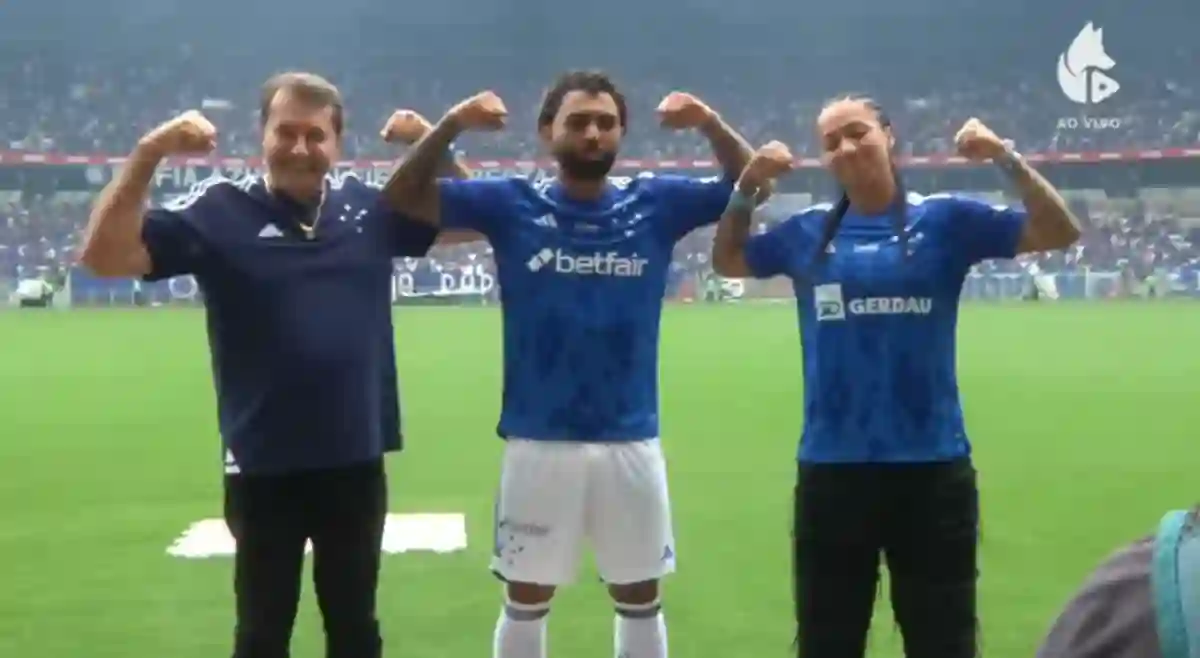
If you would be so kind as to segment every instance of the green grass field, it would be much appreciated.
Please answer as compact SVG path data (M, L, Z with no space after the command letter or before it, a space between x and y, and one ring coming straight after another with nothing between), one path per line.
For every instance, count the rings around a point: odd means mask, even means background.
M0 314L0 656L27 658L159 656L202 658L227 655L231 637L230 561L182 560L167 556L165 548L191 521L220 515L220 472L214 406L202 315L197 311L147 310ZM1164 511L1196 500L1196 433L1200 418L1194 392L1200 369L1200 306L1181 304L967 306L960 327L961 385L984 495L983 625L986 653L999 658L1029 658L1056 609L1094 564L1118 544L1148 532ZM662 371L664 434L671 468L680 570L665 589L673 656L785 656L792 637L788 532L795 443L801 418L798 340L791 306L668 308L663 327ZM469 548L460 553L392 555L385 560L380 608L390 657L488 657L501 591L487 570L492 500L502 443L493 434L499 400L500 350L499 315L491 309L401 309L396 319L408 449L390 461L393 512L461 512L467 516ZM584 574L579 586L563 593L551 618L550 655L567 658L611 657L612 614L600 586ZM320 627L309 587L298 624L295 656L320 656ZM899 636L885 615L873 630L871 657L898 657Z

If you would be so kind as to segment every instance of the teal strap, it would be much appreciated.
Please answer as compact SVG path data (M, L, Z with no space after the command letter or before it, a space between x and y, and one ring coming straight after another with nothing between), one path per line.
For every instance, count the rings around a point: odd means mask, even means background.
M746 211L753 212L756 205L754 199L735 188L730 195L726 210L733 211Z
M1189 658L1200 658L1200 528L1194 519L1185 526L1178 553L1180 601L1190 651Z
M1180 551L1188 515L1187 511L1171 511L1161 519L1155 541L1151 572L1151 580L1158 634L1164 658L1195 658L1195 654L1188 650L1188 620L1184 613L1181 589ZM1200 540L1192 539L1193 543Z

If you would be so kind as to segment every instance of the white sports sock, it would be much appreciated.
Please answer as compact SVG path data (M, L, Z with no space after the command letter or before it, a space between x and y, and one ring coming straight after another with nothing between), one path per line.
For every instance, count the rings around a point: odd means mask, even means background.
M617 658L667 658L668 654L665 620L658 600L651 603L636 605L618 604L615 625L615 650Z
M493 649L493 658L546 658L546 621L550 606L549 602L540 604L530 605L508 601L502 611L496 626Z

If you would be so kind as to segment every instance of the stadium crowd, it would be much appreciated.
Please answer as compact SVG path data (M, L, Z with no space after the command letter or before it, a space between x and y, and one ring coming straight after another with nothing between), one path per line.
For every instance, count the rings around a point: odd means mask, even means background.
M596 61L615 73L631 102L624 156L651 160L710 158L708 146L695 135L663 132L651 120L653 104L672 88L693 89L756 143L779 138L801 157L819 154L811 123L824 100L838 92L869 91L889 113L904 155L946 154L955 128L968 116L978 116L1026 153L1169 148L1200 144L1200 89L1191 70L1199 55L1194 40L1175 38L1188 30L1159 13L1112 9L1088 17L1058 9L1033 28L1020 6L990 7L986 19L999 33L1011 26L1028 38L981 52L970 35L953 28L960 19L919 2L882 17L889 27L855 16L880 29L869 45L849 46L837 12L853 11L859 0L818 12L781 3L764 4L754 19L755 43L736 55L687 45L720 42L727 29L724 10L705 0L687 0L688 14L623 0L580 14L590 28L581 32L576 21L543 16L536 21L456 0L406 9L402 16L386 15L365 2L349 2L344 10L359 21L340 27L300 15L288 30L247 33L272 17L255 3L214 0L195 10L177 7L161 15L137 3L125 16L93 9L67 20L47 8L25 7L1 28L0 75L0 154L121 155L150 127L185 109L202 108L220 128L219 155L241 157L259 152L257 87L272 71L307 66L331 77L346 95L345 158L391 159L398 154L377 136L383 121L397 106L408 106L434 118L462 96L482 88L497 89L514 115L508 131L466 136L458 146L473 159L518 159L540 154L532 122L544 84L561 67ZM1117 202L1088 206L1092 226L1075 252L1049 257L1048 267L1176 266L1196 260L1200 235L1183 219ZM86 197L24 188L17 174L0 195L0 273L6 276L68 262L86 211ZM1088 20L1108 25L1101 45L1116 62L1120 91L1097 107L1083 108L1067 99L1055 78L1054 62ZM678 267L703 272L711 233L700 230L678 250ZM938 49L913 48L904 31L914 25L935 33L957 58L950 63ZM488 260L480 245L438 251L434 260L455 264ZM224 8L245 18L236 25L218 21ZM1082 125L1087 116L1107 120L1103 129ZM645 18L633 26L621 16L633 10ZM306 40L305 53L298 56L288 40ZM822 66L815 53L838 60L837 68ZM614 34L621 34L622 49L610 48ZM687 34L686 43L666 40L672 34ZM106 21L117 21L110 31L93 29Z
M212 70L189 49L181 47L155 60L127 62L115 55L106 60L56 61L55 53L32 53L0 58L0 138L8 150L66 153L123 153L144 132L166 118L189 108L207 106L221 129L221 154L248 157L258 153L256 87ZM927 88L898 84L886 78L863 85L881 100L898 129L904 154L944 154L964 113L971 112L1030 152L1170 147L1200 143L1200 114L1195 84L1187 74L1195 53L1181 51L1170 69L1143 83L1132 79L1104 115L1119 119L1120 130L1081 130L1059 125L1057 119L1063 111L1063 96L1056 86L1022 81L1020 71L998 71L986 77L946 75ZM755 143L781 138L797 153L812 156L818 152L811 126L824 96L797 97L793 88L776 84L787 72L783 70L714 86L704 95ZM398 103L410 104L434 117L472 87L469 80L453 84L443 77L406 79L399 90L384 80L392 71L384 68L334 72L333 79L346 88L352 115L344 154L351 158L389 158L396 154L377 137L378 128ZM634 104L628 154L643 158L706 158L710 154L702 140L664 133L644 120L648 106L680 83L656 70L621 80ZM470 153L479 158L514 158L537 153L534 131L519 123L516 129L471 140ZM487 84L498 87L518 117L533 117L545 79L520 77L516 65L506 75Z

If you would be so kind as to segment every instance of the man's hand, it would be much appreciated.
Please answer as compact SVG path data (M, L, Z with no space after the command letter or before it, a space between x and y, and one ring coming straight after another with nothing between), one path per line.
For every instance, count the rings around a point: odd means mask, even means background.
M793 167L793 157L786 145L778 141L771 141L759 148L755 153L743 171L738 182L739 188L754 191L758 191L779 177L789 172Z
M962 156L974 162L984 162L1002 157L1012 147L1012 143L1000 138L977 118L969 118L955 136L955 142L958 153Z
M447 118L452 119L461 130L501 130L505 125L508 113L505 105L499 96L491 91L483 91L455 105L447 114Z
M197 110L189 110L153 129L139 140L139 147L147 149L157 157L205 154L212 152L216 147L217 131L215 126Z
M385 142L391 144L412 144L418 141L433 128L432 124L424 117L415 110L396 110L386 123L380 134Z
M717 118L716 112L694 95L684 92L675 91L668 94L660 103L656 110L662 127L674 130L680 130L700 128Z

